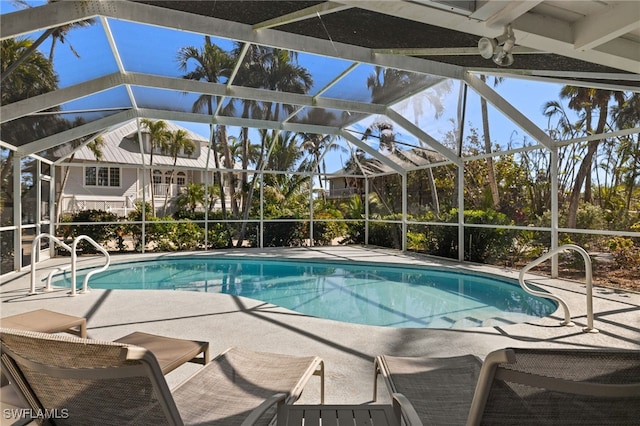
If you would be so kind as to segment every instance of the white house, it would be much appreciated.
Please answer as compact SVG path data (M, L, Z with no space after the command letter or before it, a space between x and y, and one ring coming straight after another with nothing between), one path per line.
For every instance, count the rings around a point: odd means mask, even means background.
M67 164L74 164L69 167L60 167L58 172L56 194L61 194L61 213L67 213L89 209L107 210L123 216L135 207L135 202L144 199L150 203L153 195L156 213L161 214L167 195L169 200L167 214L172 213L175 209L173 202L189 183L204 183L213 184L214 173L209 170L216 168L213 155L208 153L208 139L166 120L168 130L172 132L181 129L187 132L188 138L194 142L195 148L192 154L179 153L174 167L174 158L156 148L153 153L153 164L151 164L149 133L142 130L142 149L137 137L138 131L136 120L132 120L102 135L102 159L98 162L90 149L84 146L66 159ZM63 188L62 187L67 168L69 173Z

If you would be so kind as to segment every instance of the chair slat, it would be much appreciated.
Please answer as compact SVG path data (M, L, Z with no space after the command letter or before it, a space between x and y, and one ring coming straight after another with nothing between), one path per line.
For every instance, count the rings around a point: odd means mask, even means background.
M337 410L335 409L322 409L320 410L322 421L322 425L325 426L338 426Z

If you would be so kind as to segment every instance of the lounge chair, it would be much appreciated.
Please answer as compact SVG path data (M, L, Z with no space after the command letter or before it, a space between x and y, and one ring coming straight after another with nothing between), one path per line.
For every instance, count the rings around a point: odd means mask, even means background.
M401 392L411 403L423 424L512 425L637 425L640 418L640 351L564 349L522 349L508 348L490 353L482 364L472 356L448 358L408 358L381 356L375 360L376 375L381 373L390 392Z
M322 360L314 356L303 357L250 351L234 348L227 350L174 389L169 389L155 356L144 348L117 343L2 328L0 334L2 368L9 376L33 414L56 417L56 424L149 425L240 425L253 410L265 411L254 424L267 425L275 415L277 401L291 403L299 397L306 383L312 375L321 375L321 391L324 387L324 368Z
M209 342L173 338L141 332L135 332L115 340L115 342L143 347L153 352L160 365L163 374L167 374L187 362L205 365L209 362ZM44 309L38 309L0 319L0 327L46 333L57 333L64 332L76 335L83 338L87 338L87 324L85 318L61 313ZM2 377L2 385L5 385L4 375Z

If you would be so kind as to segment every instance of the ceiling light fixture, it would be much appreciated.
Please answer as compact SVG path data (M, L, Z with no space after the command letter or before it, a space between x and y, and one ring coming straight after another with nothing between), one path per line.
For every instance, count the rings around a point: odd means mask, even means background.
M478 45L479 52L482 57L486 59L492 59L498 66L509 66L513 64L514 58L511 52L515 44L515 37L510 23L505 28L505 29L503 34L495 38L491 38L483 37L479 40Z

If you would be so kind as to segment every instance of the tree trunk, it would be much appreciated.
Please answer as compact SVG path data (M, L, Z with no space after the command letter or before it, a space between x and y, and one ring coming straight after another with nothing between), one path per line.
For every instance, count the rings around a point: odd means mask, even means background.
M151 214L155 217L155 185L153 177L153 157L154 145L154 141L150 139L150 145L149 143L150 151L150 167L149 171L150 175L150 189L151 189L150 193L151 197Z
M60 186L60 190L56 202L56 216L55 218L56 222L59 222L61 217L62 211L62 198L68 179L70 172L70 166L66 166L65 173L63 179ZM75 153L69 157L69 161L72 162L75 156Z
M499 207L500 200L494 165L492 156L486 158L489 184L489 188L491 192L493 207L496 211ZM491 145L490 130L489 126L487 101L481 96L481 110L484 138L485 153L490 154L492 153ZM486 77L481 74L481 80L486 83Z
M428 168L427 171L430 189L432 194L432 206L436 215L439 216L440 212L439 198L437 191L437 187L435 183L435 179L433 173L432 168Z
M175 169L172 169L170 176L169 183L166 190L164 203L163 206L163 217L167 216L166 215L166 210L167 208L169 195L172 185ZM175 160L173 165L175 168L177 161L176 162Z
M242 197L240 201L240 205L244 208L245 204L246 193L248 182L248 172L247 174L249 159L249 147L248 128L244 127L241 129L242 139L242 169L243 171L241 179L242 184Z
M241 247L246 234L247 223L254 194L255 190L256 181L258 174L254 173L251 183L248 187L248 193L246 199L246 204L243 209L241 229L237 243L237 247ZM258 164L256 166L256 171L262 170L266 149L266 142L267 134L266 131L262 138L260 152L260 156L258 160ZM276 141L271 141L274 143Z
M580 165L572 191L570 195L570 202L567 217L567 228L575 228L577 223L577 215L582 187L585 182L591 183L590 179L587 181L587 176L591 174L592 167L595 155L598 149L600 141L598 140L589 141L587 152ZM601 134L604 130L607 118L608 101L599 105L600 111L597 128L595 134ZM588 193L591 193L590 187ZM585 194L588 192L585 189Z
M229 147L226 130L226 126L219 126L219 133L222 146L224 153L224 167L228 169L233 170L233 161ZM236 198L236 177L235 173L232 171L227 173L228 177L228 181L230 185L229 190L230 197L231 203L232 215L234 219L238 217L238 206Z
M224 223L229 235L229 239L228 244L231 248L232 244L232 238L228 222L227 222L227 217L226 198L224 188L223 175L220 170L220 166L217 145L216 141L217 137L213 125L211 125L210 130L213 134L211 146L214 156L214 164L216 168L216 174L220 191L221 207ZM209 206L209 210L211 211L211 206Z

